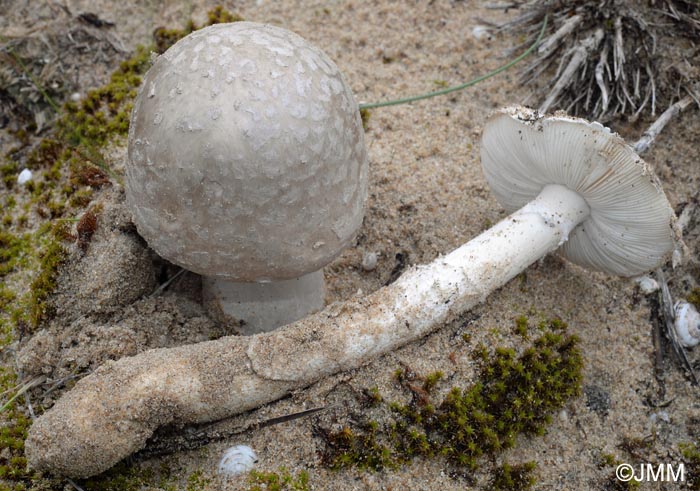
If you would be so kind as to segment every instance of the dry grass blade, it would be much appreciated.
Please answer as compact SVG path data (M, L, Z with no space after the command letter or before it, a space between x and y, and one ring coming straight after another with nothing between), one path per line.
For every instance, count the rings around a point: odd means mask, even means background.
M0 412L4 411L11 407L15 400L24 394L32 388L43 383L45 377L42 376L34 378L27 382L21 385L17 390L0 408Z

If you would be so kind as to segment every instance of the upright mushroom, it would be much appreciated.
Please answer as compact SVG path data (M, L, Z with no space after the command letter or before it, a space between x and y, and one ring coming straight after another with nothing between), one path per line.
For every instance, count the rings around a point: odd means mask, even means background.
M364 298L330 306L323 311L272 332L248 337L234 336L178 348L154 350L102 367L82 380L31 427L25 450L31 467L74 476L87 476L104 470L141 447L159 425L208 421L236 414L278 398L330 374L355 367L425 335L476 304L542 256L563 244L562 252L581 265L631 277L656 266L670 254L678 238L674 214L651 170L620 137L598 124L563 116L545 117L527 109L518 107L499 111L485 126L482 143L482 165L495 192L507 208L523 207L466 244L427 265L413 267L392 284Z
M218 304L224 313L240 321L245 334L270 330L321 309L324 302L323 267L336 257L351 241L362 222L367 184L367 158L358 106L339 69L322 51L286 29L249 22L213 25L184 37L157 59L146 75L132 113L126 183L127 199L139 232L161 257L203 276L204 295Z

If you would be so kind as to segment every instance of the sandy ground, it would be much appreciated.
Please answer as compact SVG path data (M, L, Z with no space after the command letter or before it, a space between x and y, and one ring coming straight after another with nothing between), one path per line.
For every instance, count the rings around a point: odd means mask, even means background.
M261 420L319 406L330 406L322 414L242 433L192 451L175 453L139 464L157 469L165 462L184 489L186 476L197 470L213 480L209 488L240 489L241 481L220 482L215 470L224 449L234 444L250 444L260 458L256 470L309 470L311 489L366 489L457 490L486 488L492 465L485 461L482 469L465 478L441 460L419 460L394 472L328 471L319 462L324 443L312 433L315 424L343 424L359 407L355 397L362 389L376 385L387 400L403 397L392 376L402 363L421 373L442 369L451 385L467 385L476 376L469 349L479 343L518 346L511 333L514 317L525 314L533 319L561 317L580 338L585 362L583 392L555 416L544 437L520 438L515 448L498 456L497 462L537 461L537 489L605 489L613 469L599 466L603 452L617 455L622 461L634 459L618 446L627 438L654 438L649 454L634 462L679 462L678 443L694 441L700 433L698 391L674 364L667 362L660 378L655 377L651 299L640 294L634 282L585 271L557 257L547 257L493 295L482 305L427 338L381 358L363 368L331 377L286 399L217 425L211 432L220 433ZM491 195L479 165L479 138L487 114L498 107L527 101L529 90L518 85L516 72L510 71L461 93L404 106L373 110L366 137L371 169L366 218L354 245L325 269L329 303L372 292L389 280L398 263L425 263L463 243L505 215ZM58 313L20 352L17 362L25 375L42 373L55 380L96 366L103 361L157 347L195 342L227 334L201 310L199 278L189 273L160 296L149 297L163 274L175 271L152 254L130 226L121 188L117 185L98 196L105 208L98 231L84 257L74 250L53 301ZM472 29L486 21L501 22L513 16L469 1L371 2L256 1L223 4L247 20L272 23L293 30L324 49L345 74L359 101L368 102L435 89L437 80L452 85L479 75L504 63L504 50L516 41L503 35L476 39ZM676 211L696 200L700 177L697 168L700 117L693 107L678 118L645 157L657 171ZM128 50L149 40L153 26L182 24L189 15L201 20L213 2L66 2L72 12L90 11L115 23L114 32ZM697 215L692 216L686 235L691 257L687 266L668 273L673 294L681 296L697 283ZM4 29L30 26L51 13L17 1L14 9L0 24ZM651 120L642 120L633 125L613 124L613 129L633 141ZM360 268L364 254L378 253L378 267L369 273ZM123 167L125 144L115 147L110 164L117 169ZM667 489L662 486L642 484L642 489ZM466 332L473 337L468 345L460 336Z

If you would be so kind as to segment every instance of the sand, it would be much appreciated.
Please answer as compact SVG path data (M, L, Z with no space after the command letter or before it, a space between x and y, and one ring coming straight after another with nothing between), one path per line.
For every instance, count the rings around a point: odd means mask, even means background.
M383 489L440 490L485 489L493 466L485 460L480 470L464 474L440 459L420 460L394 471L328 470L321 465L322 442L313 428L347 424L363 411L357 399L363 388L376 386L387 400L406 398L392 376L403 364L422 374L442 369L448 381L439 387L443 393L453 385L467 386L477 375L470 353L477 344L523 346L511 333L515 317L525 314L534 319L561 317L580 338L585 363L582 395L569 401L555 417L543 437L519 438L516 447L497 456L496 462L538 462L536 489L604 489L614 469L600 465L602 453L615 454L623 462L679 462L679 443L695 441L700 433L700 406L697 389L670 358L656 376L652 336L655 298L642 296L633 281L585 271L553 255L538 263L461 318L420 341L382 357L361 368L330 377L283 400L220 423L207 431L212 437L276 416L321 406L327 410L289 422L243 432L196 449L145 460L137 465L157 469L166 463L179 486L185 489L187 477L197 470L212 480L207 489L242 489L242 480L220 481L215 471L224 449L235 444L248 444L258 453L257 471L276 471L283 466L293 473L305 468L309 472L311 490ZM463 92L409 105L373 110L366 136L371 169L366 218L354 244L325 269L329 302L342 301L377 290L409 264L426 263L456 247L506 215L490 194L479 165L479 137L488 113L499 106L527 102L531 90L520 85L513 70ZM150 296L158 283L178 270L156 257L130 226L122 189L114 184L95 197L106 209L86 253L74 248L52 301L58 312L32 339L23 340L15 360L23 376L43 375L53 381L92 370L105 361L159 347L170 347L231 334L234 328L215 324L200 305L201 285L196 275L186 274L161 294ZM433 90L443 81L451 85L477 76L505 62L504 50L519 41L498 33L478 39L472 29L489 21L502 22L515 15L467 1L381 2L245 1L226 6L248 20L273 23L297 32L324 49L345 74L359 101L367 102ZM697 167L700 120L694 107L676 119L645 157L656 170L676 212L696 201L700 178ZM72 12L90 11L116 24L113 31L128 49L147 41L154 26L182 24L189 15L200 21L214 1L164 4L129 2L67 2ZM698 283L698 215L694 211L684 234L690 251L685 265L667 273L673 294L681 298ZM49 22L20 1L1 27ZM625 438L651 438L654 442L646 455L635 458L619 447ZM652 119L643 119L634 124L612 122L613 129L632 142ZM126 145L120 142L111 151L110 166L122 169ZM46 408L62 392L58 389L45 398L37 391L34 404ZM365 272L361 262L367 253L378 254L377 269ZM461 340L464 332L472 335L469 344Z

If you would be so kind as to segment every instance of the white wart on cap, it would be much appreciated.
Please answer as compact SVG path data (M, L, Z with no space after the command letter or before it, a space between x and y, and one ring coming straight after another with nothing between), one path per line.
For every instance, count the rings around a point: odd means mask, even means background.
M485 126L482 142L482 166L493 193L508 212L513 212L533 200L549 185L560 185L581 197L589 208L589 214L573 228L559 250L564 257L581 266L622 276L634 276L654 268L666 259L679 237L675 224L675 216L653 172L622 138L601 124L563 115L544 116L535 111L521 107L512 107L498 111Z
M215 291L215 296L230 294L224 303L234 306L238 295L261 298L259 282L292 281L282 290L288 304L298 278L306 278L302 290L314 297L312 308L296 305L290 319L285 312L275 314L273 323L285 323L323 306L322 269L349 244L362 222L367 190L367 156L357 102L338 68L324 53L294 33L278 27L247 22L214 25L188 35L159 57L146 75L131 116L126 186L127 199L139 232L159 255L189 270L205 276L205 290ZM233 291L215 284L220 281L239 282ZM243 308L244 316L266 315L255 306L252 313ZM248 317L243 319L248 324L258 322ZM247 284L256 291L247 292Z

